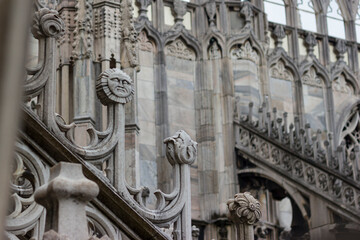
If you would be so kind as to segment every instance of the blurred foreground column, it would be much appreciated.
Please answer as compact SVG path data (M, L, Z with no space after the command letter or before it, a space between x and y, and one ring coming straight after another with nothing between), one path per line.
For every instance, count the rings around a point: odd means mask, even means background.
M229 210L230 214L229 218L235 223L236 227L236 232L237 240L254 240L254 234L253 225L259 220L261 216L260 205L259 201L254 198L248 191L244 193L239 193L234 196L234 199L229 199L227 203Z
M86 178L85 177L82 172L82 166L78 164L60 162L60 163L51 168L50 178L48 183L40 187L35 193L35 201L46 208L46 223L44 239L56 239L79 240L85 240L89 239L85 207L87 203L98 195L99 189L96 183Z
M0 239L4 238L5 217L8 207L8 192L10 176L10 163L13 157L15 137L17 132L22 88L22 82L25 78L24 69L27 35L30 22L30 17L32 0L0 0L0 113L0 193Z

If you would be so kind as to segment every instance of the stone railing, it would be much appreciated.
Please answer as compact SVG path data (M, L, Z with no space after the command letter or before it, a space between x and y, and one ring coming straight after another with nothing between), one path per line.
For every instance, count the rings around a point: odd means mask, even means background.
M85 89L76 89L78 97L96 101L86 94L87 87L95 90L100 101L107 109L108 127L103 131L97 130L91 122L86 126L89 140L87 144L80 144L75 140L77 126L76 122L67 123L62 116L55 112L56 106L57 85L55 60L56 56L56 45L55 38L61 35L64 30L64 23L57 11L45 7L41 2L37 0L35 6L35 11L32 32L33 36L39 40L39 65L27 70L28 78L24 83L25 103L28 107L25 111L36 117L65 147L83 159L85 164L101 177L104 182L110 182L123 199L129 203L135 211L153 223L155 227L168 229L168 238L181 239L191 239L192 235L191 226L191 200L190 165L195 161L197 154L197 143L193 141L184 130L177 131L174 136L165 139L167 159L173 167L173 191L168 195L159 190L154 192L158 202L154 210L147 208L144 199L148 195L149 188L128 185L125 177L128 170L125 163L125 105L133 100L135 89L133 81L126 72L118 68L106 69L100 74L96 81L91 80L91 73L78 71L81 76L74 74L74 81L82 82L86 78L87 84L83 83ZM81 48L75 51L75 67L82 65L81 69L89 69L93 63L89 59L91 53ZM132 25L131 2L125 1L120 7L122 12L126 12L121 20L123 25ZM86 42L86 35L80 20L76 19L79 24L76 35L76 41ZM77 16L89 15L90 3L86 1L87 5L77 4ZM80 110L93 113L92 108L88 109L85 101ZM132 47L127 43L123 43L125 51ZM132 62L131 54L123 54ZM130 34L125 29L123 34ZM124 39L130 37L123 35ZM123 68L130 67L122 65Z
M360 208L359 203L360 199L359 164L360 160L359 147L355 147L353 152L347 153L344 142L335 148L331 133L327 135L327 139L323 143L321 139L322 132L318 130L313 137L311 131L310 124L306 124L304 129L300 127L299 119L295 117L295 124L288 124L287 113L284 113L282 118L277 116L277 112L274 107L273 112L266 112L266 103L259 110L257 120L253 117L253 103L249 104L248 114L244 115L239 114L239 109L236 110L234 119L235 129L235 144L237 149L251 157L260 161L276 171L278 171L299 183L301 183L309 189L331 201L335 201L342 207L351 212L355 211L360 212Z

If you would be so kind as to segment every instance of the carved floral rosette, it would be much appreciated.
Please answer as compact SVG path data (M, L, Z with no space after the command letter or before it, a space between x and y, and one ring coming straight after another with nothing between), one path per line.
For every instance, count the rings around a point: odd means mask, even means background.
M241 193L235 194L234 199L229 199L227 203L228 207L231 217L235 222L244 223L249 224L247 225L252 225L258 221L261 217L260 205L259 201L254 198L249 192L244 192L246 193Z

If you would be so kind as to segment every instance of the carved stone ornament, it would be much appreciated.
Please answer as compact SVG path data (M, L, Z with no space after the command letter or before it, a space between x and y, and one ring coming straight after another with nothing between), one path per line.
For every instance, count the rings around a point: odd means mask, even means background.
M304 84L317 87L322 87L322 80L317 76L315 68L311 67L303 76L301 80L302 80L303 84Z
M235 194L235 195L234 199L229 199L227 203L230 213L233 219L241 222L239 223L245 223L249 225L252 225L258 221L261 217L260 205L259 201L254 198L249 192L244 192L246 193L241 193Z
M208 1L210 2L206 3L205 8L207 15L208 15L210 27L214 27L215 25L215 19L216 9L216 5L215 0L210 0Z
M170 44L166 46L166 54L176 57L188 60L195 60L195 55L194 51L186 46L184 42L180 39L177 39Z
M134 88L133 83L130 77L126 73L119 69L113 68L114 69L109 69L100 74L96 82L96 89L98 97L103 105L107 105L111 103L119 103L124 104L131 101L133 97L134 93Z
M58 12L55 10L50 9L46 8L41 8L40 10L35 13L33 20L32 30L31 30L34 37L38 39L42 38L51 37L56 37L63 34L65 31L65 25L63 21L59 16Z
M272 34L275 38L276 47L281 47L283 40L286 36L286 34L283 26L281 25L276 25L272 33Z
M184 15L185 15L187 10L186 5L187 7L187 2L180 0L174 0L174 11L176 15L175 17L175 21L178 22L182 22L183 20Z
M213 41L213 42L209 48L208 53L210 59L220 59L222 54L221 55L221 50L217 42L215 41Z
M172 165L179 164L191 164L196 160L197 152L197 143L191 139L189 135L183 130L179 130L171 137L165 139L164 142L166 145L166 155L169 161Z
M314 50L315 45L316 47L317 42L316 38L314 34L309 32L306 36L305 38L305 42L308 49L307 49L309 54L312 54Z
M232 58L239 59L246 59L251 61L257 64L259 63L259 59L260 59L258 54L252 47L249 41L247 41L240 47L242 48L234 48L231 53Z
M285 68L285 64L282 60L278 60L276 64L271 67L270 72L271 77L278 79L286 80L291 81L293 81L293 77L291 73Z
M342 73L339 77L334 80L332 86L333 84L333 90L339 92L351 95L352 93L353 95L354 91L350 84L347 83L346 80L345 76Z
M153 46L152 42L149 40L145 31L141 31L139 34L138 38L139 40L139 49L143 51L145 51L152 52L154 47Z

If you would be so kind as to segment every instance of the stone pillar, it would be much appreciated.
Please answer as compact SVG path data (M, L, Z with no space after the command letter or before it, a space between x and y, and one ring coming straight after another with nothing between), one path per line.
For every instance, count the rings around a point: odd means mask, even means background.
M236 227L236 240L254 240L254 234L253 225L259 220L261 216L260 205L259 201L254 198L249 192L244 192L246 193L241 193L235 194L234 199L229 199L227 203L230 214L229 213L229 218L235 223Z
M47 218L45 230L48 231L44 236L45 240L45 236L56 233L59 237L63 237L70 240L85 240L89 239L85 207L87 203L98 195L99 189L96 183L86 178L83 174L81 169L82 165L70 163L61 162L51 168L51 169L49 182L38 189L35 193L35 201L43 206L47 209L46 214L46 218Z

